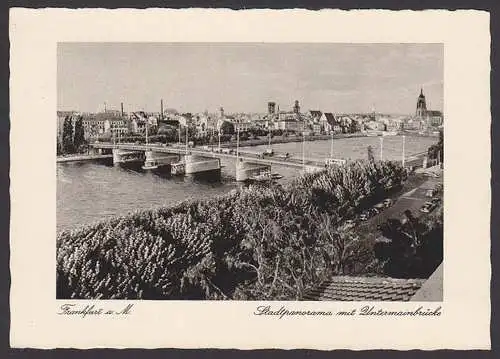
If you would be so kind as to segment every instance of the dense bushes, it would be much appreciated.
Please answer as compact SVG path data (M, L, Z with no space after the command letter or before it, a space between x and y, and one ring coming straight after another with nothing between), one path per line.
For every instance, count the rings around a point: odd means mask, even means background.
M390 240L387 242L379 242L374 247L375 256L383 263L383 273L392 277L399 278L428 278L442 262L443 258L443 213L441 207L440 211L421 220L413 216L410 211L406 211L406 221L402 222L397 219L391 219L381 229L383 236Z
M57 298L201 299L300 299L304 291L334 274L346 274L367 272L375 260L372 249L363 241L357 241L352 233L337 231L337 224L343 218L376 200L380 196L401 183L403 172L401 167L391 162L380 163L354 162L343 167L330 168L318 173L303 175L285 187L252 187L213 199L184 202L171 207L138 212L59 234L57 244Z

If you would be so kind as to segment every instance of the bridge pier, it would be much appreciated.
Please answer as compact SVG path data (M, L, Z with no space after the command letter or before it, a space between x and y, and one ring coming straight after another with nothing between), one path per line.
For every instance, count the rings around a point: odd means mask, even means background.
M112 153L113 161L114 164L133 162L142 162L146 160L152 165L148 166L145 162L142 169L155 168L157 164L152 162L156 160L162 165L172 164L172 174L178 174L182 173L191 174L213 171L215 170L220 171L221 167L220 158L233 159L237 161L236 176L237 181L245 181L259 175L263 172L269 172L271 165L281 166L295 168L299 170L309 166L311 170L325 168L325 164L324 160L312 159L307 159L303 158L302 161L292 157L286 156L278 156L267 158L250 153L240 153L236 155L226 152L221 153L217 152L212 152L206 149L191 148L189 154L185 154L185 149L180 147L172 146L149 145L125 143L118 144L102 143L93 143L89 145L97 151L102 149L102 154ZM178 156L185 157L179 161L179 167L174 163Z
M185 165L185 174L193 174L212 171L220 171L221 167L219 158L207 157L202 156L198 155L187 155L184 157Z
M114 165L122 163L137 162L143 161L144 155L142 151L134 151L126 150L118 148L114 148L112 149L113 159L113 163Z
M179 156L175 154L173 154L151 151L153 150L147 150L149 151L145 151L145 154L144 167L150 167L170 165L171 163L176 162L179 160Z
M271 166L266 164L243 161L241 160L236 162L236 181L240 182L245 181L250 179L254 176L258 175L266 171L270 171Z

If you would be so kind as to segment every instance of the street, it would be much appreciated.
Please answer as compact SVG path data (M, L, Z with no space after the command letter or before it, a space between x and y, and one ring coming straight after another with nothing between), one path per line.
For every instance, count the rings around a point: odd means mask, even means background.
M404 211L410 210L415 217L423 217L436 212L440 210L442 203L435 208L431 213L424 213L419 210L430 198L426 196L426 191L429 189L433 189L438 184L443 184L442 176L438 178L429 177L422 183L418 185L414 188L407 191L398 197L393 198L394 204L390 207L385 209L380 213L370 218L369 220L361 222L352 230L360 236L374 239L379 236L377 226L387 221L388 219L393 218L402 220L404 217ZM437 195L442 199L442 192Z

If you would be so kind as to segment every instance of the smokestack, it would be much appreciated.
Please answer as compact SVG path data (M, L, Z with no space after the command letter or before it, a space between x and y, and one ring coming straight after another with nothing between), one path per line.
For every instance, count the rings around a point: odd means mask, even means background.
M124 114L123 101L122 103L121 101L121 115L123 118Z
M161 109L160 116L160 120L163 120L163 99L161 99Z

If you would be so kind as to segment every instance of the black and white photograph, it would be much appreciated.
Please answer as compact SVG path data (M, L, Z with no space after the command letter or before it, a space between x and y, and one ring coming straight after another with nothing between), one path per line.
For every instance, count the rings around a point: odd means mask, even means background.
M57 44L57 291L57 299L300 301L443 301L443 225L444 117L443 43L231 43L61 42Z
M492 126L490 18L488 12L472 10L428 10L424 11L265 9L17 9L12 9L9 19L10 192L9 263L10 346L14 348L225 349L394 350L491 349L492 286L491 196Z

